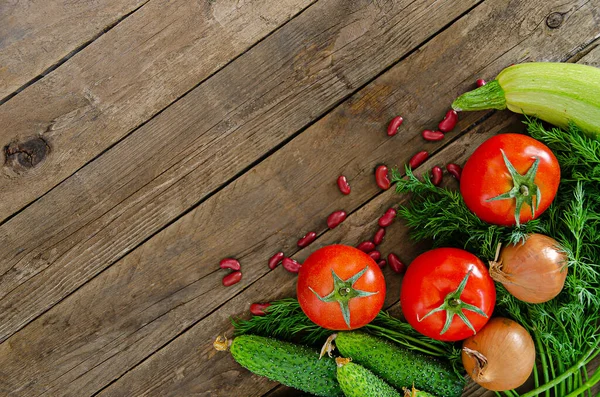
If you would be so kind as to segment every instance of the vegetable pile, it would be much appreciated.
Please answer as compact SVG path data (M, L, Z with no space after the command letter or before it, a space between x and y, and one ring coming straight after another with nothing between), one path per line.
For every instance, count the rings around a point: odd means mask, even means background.
M357 248L344 245L329 245L313 252L301 265L279 252L268 263L273 270L281 260L285 269L298 273L297 297L251 306L252 318L232 320L235 330L232 342L220 337L214 343L216 350L229 350L236 361L250 371L317 396L405 396L460 397L467 376L484 388L509 397L592 395L590 389L600 382L600 367L590 374L589 364L600 352L600 140L600 69L569 64L532 63L507 67L495 81L478 83L479 88L458 98L453 104L454 110L507 109L526 114L527 134L497 134L477 148L463 167L450 163L446 169L460 182L460 191L440 187L443 169L436 167L420 179L413 172L430 154L420 151L409 161L403 173L378 166L375 180L383 191L394 185L398 194L411 194L410 204L390 209L378 221L380 227L373 240L360 243ZM376 247L385 237L385 229L396 216L404 219L414 240L432 242L434 248L417 257L407 268L400 293L402 320L382 311L387 286L380 268L386 264ZM426 140L439 140L457 124L457 112L449 111L436 130L422 134ZM347 217L345 211L335 211L326 222L333 229ZM389 123L387 135L396 135L403 121L399 115ZM387 263L400 274L405 266L390 252ZM341 175L337 185L343 194L351 193L346 179ZM522 393L516 390L531 378L535 389ZM317 237L309 233L297 245L306 246ZM561 127L546 127L532 115Z

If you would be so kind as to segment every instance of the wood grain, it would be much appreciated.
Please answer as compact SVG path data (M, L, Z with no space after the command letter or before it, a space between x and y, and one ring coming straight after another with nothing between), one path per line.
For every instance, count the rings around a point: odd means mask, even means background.
M171 394L211 393L224 386L221 393L236 392L228 382L248 375L232 364L211 363L215 376L205 375L199 367L197 344L209 341L227 326L229 316L243 313L251 301L276 298L278 293L293 292L293 277L280 268L267 274L266 257L279 248L293 253L296 238L311 229L325 231L324 218L330 212L341 207L353 211L378 193L372 179L372 167L381 160L391 165L401 165L414 148L422 147L418 131L435 123L445 106L456 93L472 83L455 86L459 78L470 80L490 62L481 60L463 68L449 66L449 62L459 63L488 54L498 60L488 71L492 76L504 64L512 63L525 53L533 59L549 50L543 25L523 33L515 29L506 29L505 21L490 24L489 17L508 5L485 3L443 33L265 160L107 270L0 346L0 365L7 390L43 391L87 394L99 389L165 345L160 351L107 389L108 394ZM372 222L389 204L374 200L364 207L365 218L353 217L333 232L343 233L344 242L355 243L372 235L367 221ZM459 46L449 46L447 41L470 29L487 31L510 51L496 54L484 43L449 61ZM589 6L574 7L562 33L569 36L555 56L567 55L587 39L576 27L594 17ZM220 286L221 272L215 269L218 259L230 255L240 257L244 267L244 279L241 284L225 289ZM383 132L385 121L399 109L405 109L410 128L390 141ZM341 197L333 182L339 172L348 173L355 190L350 196ZM244 393L265 392L274 385L250 377L242 382ZM514 10L517 14L543 19L548 10L536 3L530 9ZM414 249L404 238L399 238L398 248L408 261ZM463 156L473 148L464 141L452 148L455 157ZM456 70L457 77L439 82L440 71ZM463 130L477 118L477 114L462 119ZM400 279L391 277L390 291L398 288ZM213 350L201 347L204 360ZM346 156L332 156L332 146L341 152ZM306 249L296 255L301 260L308 254ZM437 84L436 96L432 98L430 88ZM464 34L463 46L473 38ZM389 200L395 200L392 192L385 192ZM234 295L233 303L220 306ZM476 134L469 134L470 139L481 138ZM440 148L439 144L430 144L430 148ZM436 157L441 162L450 158ZM524 21L515 19L517 26Z
M8 161L6 150L1 152L3 167L0 174L0 221L4 219L42 195L205 79L309 5L315 0L279 0L275 6L268 0L246 1L229 0L207 1L174 0L169 2L155 1L149 3L75 55L57 69L23 91L0 107L0 147L11 145L22 148L20 161ZM26 145L41 139L44 143L43 159L32 164Z
M448 22L473 4L473 0L434 2L430 0L395 2L384 10L371 1L328 0L316 4L204 83L48 194L0 227L0 243L4 248L0 254L0 340L3 340L193 206L219 189L225 181L234 177L305 126L401 56L414 49ZM434 14L437 22L422 26ZM398 20L410 17L411 23L397 24ZM352 111L359 112L362 105L358 103ZM367 26L362 21L378 21ZM389 98L388 107L397 99Z
M144 4L149 0L79 1L56 0L52 1L43 0L41 1L1 1L0 6L0 103L6 98L74 52L99 36Z

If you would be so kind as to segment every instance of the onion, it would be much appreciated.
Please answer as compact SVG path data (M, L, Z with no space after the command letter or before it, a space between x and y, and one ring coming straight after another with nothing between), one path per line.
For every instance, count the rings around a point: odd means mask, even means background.
M557 296L563 288L567 274L567 257L555 239L541 234L531 234L526 239L524 243L512 244L504 247L501 252L499 260L491 262L489 272L491 277L502 284L515 298L528 303L542 303L550 300Z
M462 357L463 366L474 382L487 389L495 391L501 391L513 389L522 385L528 378L532 372L535 362L535 349L533 340L527 331L515 321L505 318L496 317L491 319L477 334L468 338L463 342Z

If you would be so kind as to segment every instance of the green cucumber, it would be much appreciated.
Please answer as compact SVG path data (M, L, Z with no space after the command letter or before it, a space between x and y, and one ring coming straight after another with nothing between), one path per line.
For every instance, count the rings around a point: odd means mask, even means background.
M508 109L514 112L536 117L562 128L567 128L570 121L594 139L600 139L600 68L580 64L544 62L530 62L506 67L492 82L459 96L451 105L455 111L494 109Z
M330 397L343 396L342 391L336 377L336 365L333 359L328 357L319 358L319 352L304 346L255 335L242 335L236 337L229 346L226 339L218 338L213 345L218 350L224 350L228 347L234 359L241 365L252 372L293 388L307 392L317 396Z
M354 363L349 358L340 358L336 358L337 368L337 378L342 390L346 397L402 397L400 393L375 374L362 366Z
M351 357L353 361L365 367L381 377L391 385L397 389L414 386L418 389L443 397L459 397L466 382L463 378L457 375L448 364L443 363L435 358L402 348L385 340L362 332L352 331L348 332L339 332L335 340L335 345L342 356Z

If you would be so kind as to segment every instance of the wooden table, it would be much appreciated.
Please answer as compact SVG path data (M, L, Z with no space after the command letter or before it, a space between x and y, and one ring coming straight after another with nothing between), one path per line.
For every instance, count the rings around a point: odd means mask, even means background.
M419 149L434 154L422 169L451 162L462 163L476 145L497 132L520 128L520 118L504 111L463 114L457 129L441 142L425 143L419 132L436 126L456 95L470 89L478 78L491 79L508 64L535 60L577 62L600 66L600 0L279 0L180 0L30 1L0 0L0 143L3 148L0 189L0 396L140 396L281 396L295 393L241 369L228 354L214 352L212 342L218 334L231 331L229 317L246 316L250 303L294 296L295 276L280 267L271 272L265 261L279 249L301 262L317 247L336 242L355 244L373 235L378 217L385 209L407 199L377 188L372 172L378 163L400 168ZM407 262L425 248L408 241L406 228L398 221L389 228L381 252L396 252ZM222 287L219 260L232 255L243 263L243 279L238 285ZM385 305L396 313L401 277L385 269L389 291ZM346 209L350 217L336 230L327 230L325 216L337 209ZM391 138L384 134L388 120L399 113L406 119L399 134ZM319 235L315 244L299 251L296 240L310 230ZM343 197L334 183L339 174L347 175L353 191ZM490 395L470 384L464 395ZM447 175L445 184L457 186Z

